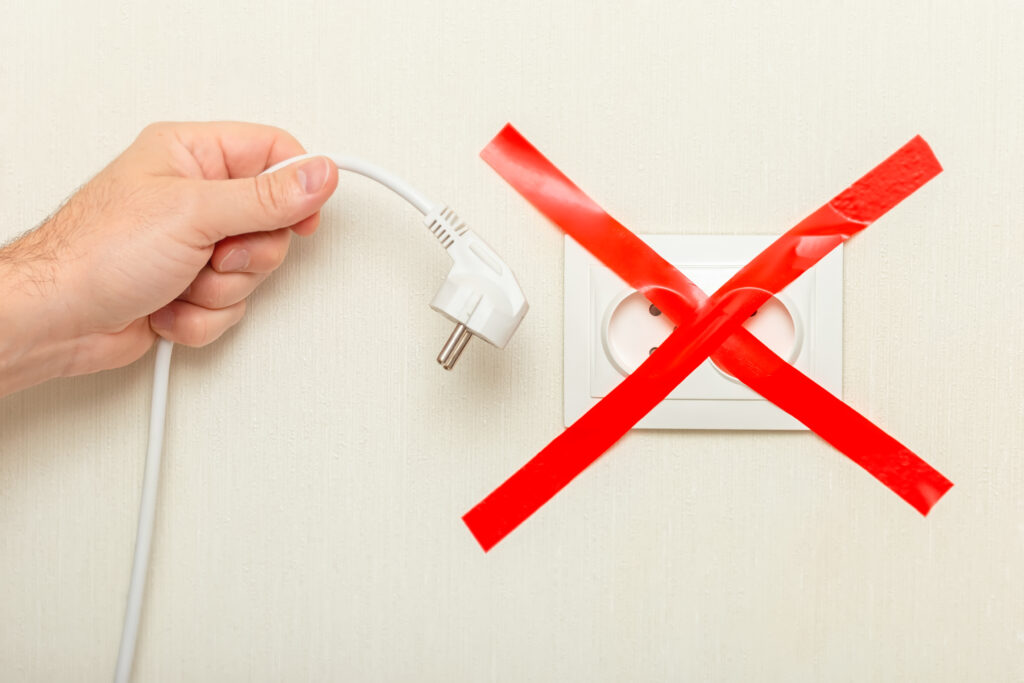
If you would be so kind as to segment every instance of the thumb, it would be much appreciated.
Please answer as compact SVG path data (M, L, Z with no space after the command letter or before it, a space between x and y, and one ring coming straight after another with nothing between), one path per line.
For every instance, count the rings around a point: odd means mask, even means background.
M216 241L229 236L258 231L267 231L291 226L317 212L336 189L338 178L337 168L327 157L315 156L289 165L276 171L250 178L197 181L199 201L197 227Z

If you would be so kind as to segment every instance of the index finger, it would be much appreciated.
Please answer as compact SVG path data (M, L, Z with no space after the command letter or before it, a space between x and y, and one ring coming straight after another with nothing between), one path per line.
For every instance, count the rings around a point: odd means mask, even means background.
M199 164L205 179L221 179L251 177L257 175L267 168L283 160L305 153L303 146L289 133L279 128L260 124L240 122L196 122L175 124L177 137Z

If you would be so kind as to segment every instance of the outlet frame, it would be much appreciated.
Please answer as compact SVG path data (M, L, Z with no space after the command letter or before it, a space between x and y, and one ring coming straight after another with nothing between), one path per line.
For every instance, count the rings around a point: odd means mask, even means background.
M567 427L593 406L625 377L615 368L604 347L603 332L610 307L634 290L567 235L564 242L565 265L564 274L564 418ZM641 429L792 430L807 430L803 424L721 371L708 359L634 427ZM790 311L800 329L798 351L792 364L841 399L842 395L842 315L843 269L842 248L838 247L781 292L777 297ZM709 294L776 238L764 235L660 235L637 235Z

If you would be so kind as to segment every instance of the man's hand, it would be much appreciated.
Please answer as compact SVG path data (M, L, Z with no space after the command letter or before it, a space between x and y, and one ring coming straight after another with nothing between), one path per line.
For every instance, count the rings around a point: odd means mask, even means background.
M257 176L269 166L306 151L292 136L276 128L244 123L163 123L148 126L128 149L88 183L43 225L0 251L0 396L56 376L76 375L130 364L145 353L158 335L181 344L200 347L213 341L243 317L246 297L280 264L288 251L291 232L307 236L317 229L320 208L337 187L337 168L324 156L301 161L266 176Z

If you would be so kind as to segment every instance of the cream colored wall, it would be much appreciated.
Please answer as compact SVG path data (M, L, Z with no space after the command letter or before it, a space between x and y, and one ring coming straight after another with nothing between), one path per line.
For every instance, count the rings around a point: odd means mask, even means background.
M345 177L318 236L295 245L291 259L253 300L246 321L211 349L176 351L156 540L136 671L139 681L625 681L1024 680L1024 372L1020 361L1024 195L1024 7L1018 2L891 2L569 3L249 2L80 3L13 0L0 20L0 237L10 237L36 223L155 119L242 119L281 124L312 149L355 153L393 169L456 207L515 268L533 309L505 353L475 342L452 375L433 364L449 326L426 306L447 267L407 206L361 178ZM947 171L846 249L845 398L926 457L958 484L926 520L812 434L638 432L630 435L492 553L481 553L459 516L561 430L561 237L476 156L507 119L515 123L604 206L638 232L759 233L783 231L916 133L930 141ZM112 670L122 616L140 484L152 356L124 370L43 385L0 402L0 680L105 681Z

